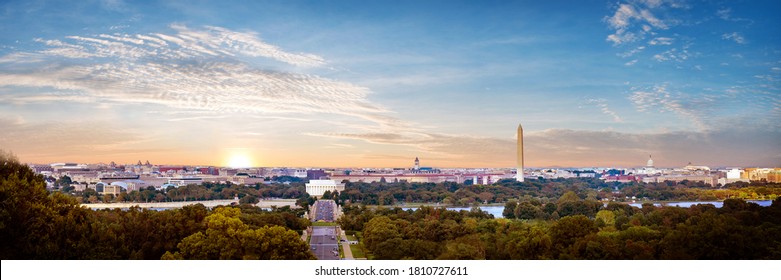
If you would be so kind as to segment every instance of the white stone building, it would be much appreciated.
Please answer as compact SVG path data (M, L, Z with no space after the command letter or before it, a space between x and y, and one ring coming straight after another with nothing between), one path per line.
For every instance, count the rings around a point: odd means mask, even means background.
M310 180L310 182L306 184L306 192L311 196L322 196L326 190L332 192L336 191L341 192L345 190L345 184L337 184L335 180Z

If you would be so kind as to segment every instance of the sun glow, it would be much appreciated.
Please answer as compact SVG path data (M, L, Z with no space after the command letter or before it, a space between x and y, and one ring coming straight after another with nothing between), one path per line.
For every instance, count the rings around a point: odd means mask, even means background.
M228 166L232 168L243 168L252 167L252 162L250 158L247 155L243 154L234 154L229 158L228 162Z

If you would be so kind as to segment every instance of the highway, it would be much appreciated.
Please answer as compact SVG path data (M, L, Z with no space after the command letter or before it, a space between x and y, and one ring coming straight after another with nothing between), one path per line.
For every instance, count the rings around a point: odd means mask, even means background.
M340 259L338 251L339 241L339 237L337 233L337 227L333 226L314 226L312 229L312 233L310 241L310 249L316 256L319 260L336 260ZM332 200L318 200L313 207L313 212L314 216L312 220L317 221L334 222L334 212L336 208L335 202Z
M336 227L330 226L320 226L316 227L313 227L313 232L310 241L310 249L316 256L320 260L336 260L340 259L338 251L338 241L336 233Z
M334 214L335 209L336 211L336 203L332 200L319 200L315 202L314 208L315 208L313 221L320 221L331 222L335 221Z

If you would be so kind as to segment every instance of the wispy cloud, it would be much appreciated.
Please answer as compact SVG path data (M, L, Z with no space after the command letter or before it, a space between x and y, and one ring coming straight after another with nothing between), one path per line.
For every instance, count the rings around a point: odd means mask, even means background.
M649 41L649 45L670 45L672 44L674 40L673 38L665 37L656 37Z
M720 18L724 20L728 20L730 19L731 9L727 8L725 9L721 9L716 12L716 15Z
M624 53L620 53L617 55L623 58L628 58L633 56L638 53L642 52L646 47L644 46L639 46L637 47Z
M130 25L111 25L113 26L109 26L109 30L118 30L125 29L130 27Z
M333 143L326 147L327 148L337 148L342 149L346 148L347 149L352 149L356 147L353 145L341 143Z
M646 57L636 57L636 53L649 50L657 53L647 57L658 62L683 62L698 52L690 53L689 49L693 44L694 38L682 35L673 28L690 27L679 15L679 11L691 8L681 1L671 0L625 0L616 5L616 9L610 16L606 16L604 20L613 33L608 35L607 41L612 42L614 47L624 50L616 55L631 60L624 65L629 66Z
M11 53L4 56L0 57L0 64L6 64L27 63L33 63L42 62L44 59L43 55L38 53L26 52L14 52L16 53Z
M733 41L739 44L745 44L747 43L745 38L743 36L736 32L731 32L733 33L728 33L722 34L722 39L724 40L728 40Z
M252 32L237 32L218 27L206 27L202 29L191 29L181 25L173 25L174 34L101 34L94 36L68 36L64 40L56 39L51 40L35 39L46 47L36 53L14 53L2 58L5 64L30 63L35 66L9 72L0 72L0 85L38 89L54 89L54 93L36 93L16 94L4 97L9 102L47 102L58 101L81 102L105 102L119 104L158 104L173 108L227 113L238 112L256 113L262 115L326 113L354 117L369 121L382 128L397 128L405 126L403 122L389 115L387 110L368 100L369 89L349 83L319 77L315 75L263 70L246 59L253 57L265 57L298 66L322 66L326 61L317 55L289 53L262 41ZM67 59L70 63L61 63L62 59Z
M187 121L199 120L210 119L223 119L227 117L228 116L197 116L193 117L189 117L175 118L166 119L166 121L172 122Z
M590 99L587 103L594 104L601 110L601 112L607 115L612 117L615 122L623 122L623 121L618 114L613 111L609 109L606 99L601 98L599 99Z
M95 36L68 36L62 39L43 40L39 38L34 40L50 47L39 52L42 54L74 59L93 58L109 58L131 63L143 62L151 60L160 61L200 60L242 56L247 57L264 57L269 58L296 66L313 67L325 65L325 60L317 55L302 53L297 54L284 51L278 47L264 42L253 32L238 32L219 27L207 26L201 29L192 29L182 25L174 24L169 27L177 33L169 34L158 33L144 34L99 34ZM26 60L20 59L16 62L23 62Z
M637 110L641 112L657 111L658 112L672 112L686 119L693 125L700 130L705 130L709 127L703 122L701 112L693 108L688 104L683 102L684 98L679 94L674 94L667 90L666 85L659 85L646 89L634 89L629 98ZM713 102L716 100L702 100L705 102Z
M659 62L671 61L678 62L683 62L694 56L689 50L689 45L685 45L679 49L677 48L672 48L661 53L659 53L653 56L653 59Z
M716 15L721 19L723 20L737 22L748 22L749 24L753 23L753 21L749 19L737 17L732 16L732 9L730 8L724 8L726 9L721 9L716 11Z
M615 33L608 36L607 40L612 42L617 45L620 44L633 41L637 39L637 36L633 33L627 31L631 20L639 15L633 6L626 4L621 4L613 16L606 19L611 27L616 30Z
M125 11L127 8L126 4L121 0L100 0L100 3L102 7L108 10L122 12L120 11Z
M639 113L656 114L660 117L665 117L671 113L685 121L680 124L690 125L691 128L684 127L672 128L689 130L692 128L697 131L708 131L719 130L729 126L765 130L781 131L781 115L774 111L774 104L779 104L781 99L776 90L769 90L761 85L751 85L731 86L720 88L693 89L687 85L662 84L648 87L632 87L628 98Z
M497 38L483 41L475 42L474 45L484 47L484 46L503 45L528 45L542 43L557 41L558 39L554 37L550 36L513 36L511 37Z
M626 43L635 41L644 38L646 34L650 33L655 29L668 29L670 23L664 20L660 19L654 14L653 10L661 6L665 2L661 1L638 1L635 3L623 3L618 5L613 15L603 19L609 24L607 25L616 32L607 36L607 41L613 42L614 45L620 45Z

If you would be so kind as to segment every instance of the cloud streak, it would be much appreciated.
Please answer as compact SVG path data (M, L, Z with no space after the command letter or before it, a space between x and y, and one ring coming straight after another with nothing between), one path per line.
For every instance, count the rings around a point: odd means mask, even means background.
M751 127L757 129L780 131L781 127L780 123L781 117L777 106L781 103L781 96L777 95L777 90L771 90L761 85L732 86L719 89L710 89L692 92L690 88L665 84L646 87L631 87L628 98L638 112L650 114L657 114L661 117L668 113L672 113L684 120L696 130L703 131L719 130L726 126Z
M685 97L680 94L674 94L669 91L665 85L659 85L646 89L634 89L629 97L629 99L638 111L643 112L655 111L661 113L672 112L682 117L690 122L695 127L700 130L705 130L709 128L702 118L702 111L694 109L691 105L684 102ZM709 99L703 99L702 102L710 103L714 103L715 100ZM711 104L698 104L704 107Z
M736 32L731 32L733 33L728 33L722 34L722 37L720 37L724 40L734 41L736 43L741 44L745 44L747 43L744 37L743 36Z
M21 103L62 101L75 102L97 102L123 104L156 104L178 109L227 113L290 114L324 113L356 117L373 123L382 128L404 128L405 123L388 115L389 111L367 100L370 89L349 83L328 79L309 74L300 74L260 69L246 59L254 57L265 57L296 66L322 66L326 61L317 55L289 53L262 41L252 32L237 32L218 27L206 27L202 29L191 29L181 25L172 25L173 34L100 34L92 37L69 36L64 40L35 39L46 47L36 53L13 53L0 60L7 64L35 64L27 71L0 72L0 87L19 87L37 89L55 89L44 93L33 93L6 95L1 100ZM68 63L61 63L62 59L67 59Z
M607 115L612 117L614 121L619 123L623 121L619 115L613 111L609 109L606 99L601 98L599 99L590 99L587 103L594 104L601 110L601 112Z
M671 44L675 41L674 40L673 38L665 37L658 37L656 38L655 38L650 41L649 42L650 45L673 45Z
M659 62L673 61L676 62L683 62L687 60L693 56L688 50L689 46L687 45L682 47L679 51L677 48L673 48L653 56L653 59Z
M284 51L278 47L264 42L253 32L238 32L219 27L207 26L201 29L192 29L183 25L173 24L170 28L176 33L168 34L159 33L143 34L99 34L95 36L68 36L61 40L57 39L45 40L38 37L35 42L44 43L48 48L38 52L42 54L72 59L95 58L112 58L120 61L133 62L154 60L159 61L199 60L238 57L263 57L272 59L292 65L306 67L316 67L325 65L325 60L317 55L302 53L297 54Z

